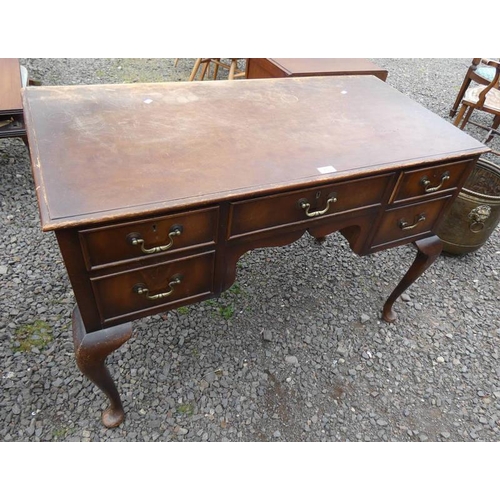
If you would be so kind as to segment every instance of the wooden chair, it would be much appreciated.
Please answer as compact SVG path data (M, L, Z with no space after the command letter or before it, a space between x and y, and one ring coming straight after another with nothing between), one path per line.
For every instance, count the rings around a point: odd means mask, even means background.
M450 117L454 117L461 102L472 81L481 85L488 85L492 80L495 74L495 69L494 65L496 61L490 59L478 58L474 58L466 74L456 99L452 109L450 111Z
M237 78L245 77L247 71L238 69L238 62L242 59L238 58L231 58L229 63L224 62L219 58L198 58L195 62L193 69L189 78L189 82L195 80L198 72L201 66L201 75L200 80L204 79L205 75L209 69L212 63L214 67L213 74L214 81L217 78L219 67L221 67L228 70L228 81Z
M500 62L490 61L490 65L496 70L490 83L486 85L478 85L467 89L461 101L461 107L455 120L454 125L463 129L466 125L469 122L488 131L487 135L483 142L486 143L492 138L494 134L500 134L497 130L500 124L500 90L498 90L498 84L500 76ZM494 115L492 126L488 127L482 124L469 120L474 110L482 111ZM500 154L499 152L491 151L495 154Z

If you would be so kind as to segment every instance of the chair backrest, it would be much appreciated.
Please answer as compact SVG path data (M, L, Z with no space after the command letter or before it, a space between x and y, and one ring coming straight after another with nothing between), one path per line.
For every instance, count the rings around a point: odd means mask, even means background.
M500 75L500 62L490 60L489 65L495 68L495 74L493 78L489 84L481 91L478 97L478 101L476 105L478 107L483 107L487 95L491 88L498 87L497 83L499 79Z

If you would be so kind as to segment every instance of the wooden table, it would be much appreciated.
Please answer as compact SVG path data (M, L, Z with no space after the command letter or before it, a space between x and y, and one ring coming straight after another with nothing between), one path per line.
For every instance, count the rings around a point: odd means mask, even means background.
M0 59L0 138L13 137L26 137L26 132L24 122L21 92L22 85L21 78L20 67L18 59L9 58L7 59Z
M388 71L379 67L367 59L357 58L252 58L247 59L246 72L246 79L265 78L299 77L320 76L374 75L383 81L387 80Z
M110 407L102 414L105 426L117 426L125 416L118 392L105 366L106 357L131 336L131 320L217 296L233 284L238 258L250 249L290 244L307 232L320 239L337 230L343 234L356 254L364 255L415 241L418 250L415 261L382 308L384 320L394 321L393 302L438 256L443 245L433 231L462 186L480 154L489 150L485 146L373 76L357 76L147 84L27 88L24 98L32 165L43 230L55 232L78 303L73 312L73 333L77 366L110 398Z

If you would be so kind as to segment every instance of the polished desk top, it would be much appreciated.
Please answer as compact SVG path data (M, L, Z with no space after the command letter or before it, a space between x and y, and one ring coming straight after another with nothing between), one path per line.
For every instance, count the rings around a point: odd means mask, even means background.
M477 154L488 150L484 145L373 76L348 76L177 83L43 87L28 88L23 92L34 175L44 231L179 209L269 192L364 175L373 172ZM331 166L336 171L322 174L318 169Z

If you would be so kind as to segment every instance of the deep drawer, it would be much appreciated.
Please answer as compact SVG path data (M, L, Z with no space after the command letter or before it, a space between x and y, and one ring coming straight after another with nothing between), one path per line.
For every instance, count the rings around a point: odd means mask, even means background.
M444 164L437 166L414 170L402 173L392 201L401 201L419 197L426 196L456 188L465 172L471 164L471 161L463 161L454 163Z
M216 242L218 218L218 207L208 209L188 212L178 214L80 231L79 234L87 269L92 270L107 265L154 255L175 253L177 251L206 244L211 244Z
M381 203L384 193L392 174L373 176L371 178L331 184L285 194L269 196L247 201L232 203L230 208L229 238L263 230L269 228L287 225L323 217L333 216L353 210L367 208Z
M385 213L372 243L372 247L406 239L431 231L436 221L444 208L446 203L451 199L451 195L433 200L414 204L388 210Z
M145 267L134 270L90 279L101 317L104 322L120 317L125 317L139 311L151 314L168 304L179 305L184 302L195 297L200 298L213 292L213 283L215 252L213 251L194 256Z

